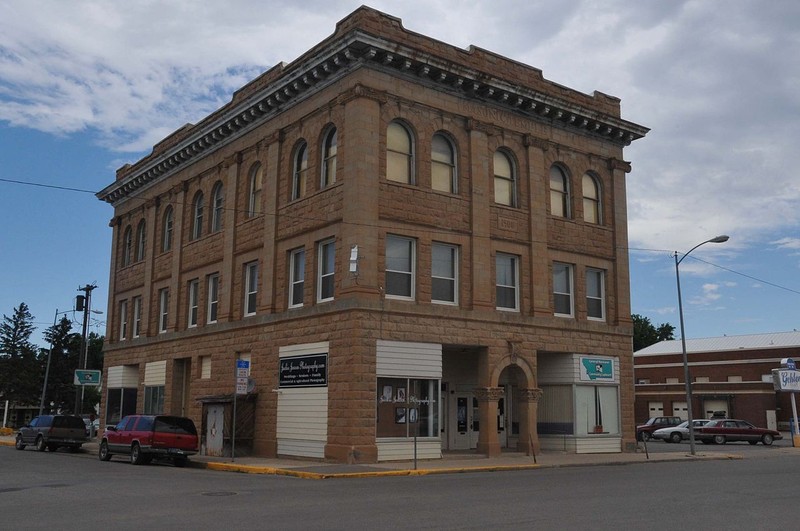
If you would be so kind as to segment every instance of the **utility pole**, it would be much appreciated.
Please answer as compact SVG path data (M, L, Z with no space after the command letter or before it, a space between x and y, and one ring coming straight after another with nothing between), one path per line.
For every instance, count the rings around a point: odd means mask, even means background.
M78 288L78 291L83 291L85 295L78 295L77 300L76 309L79 310L83 309L83 317L81 343L79 356L79 360L77 369L87 369L88 345L87 336L89 317L91 309L91 293L97 287L95 284L87 285ZM83 409L84 385L76 388L75 407L75 414L81 415Z

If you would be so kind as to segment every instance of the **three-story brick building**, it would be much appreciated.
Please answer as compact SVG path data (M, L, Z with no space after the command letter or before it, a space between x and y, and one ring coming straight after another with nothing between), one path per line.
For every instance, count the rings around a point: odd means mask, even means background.
M581 452L626 450L634 444L633 387L626 210L624 146L645 135L648 129L620 118L620 100L601 93L587 95L543 79L541 71L478 48L460 49L406 30L397 19L363 6L337 24L335 33L290 64L279 64L235 93L232 101L197 124L187 125L156 145L150 155L118 170L115 182L97 194L114 207L109 312L102 409L107 424L131 412L165 412L190 416L202 427L204 453L230 453L234 397L237 404L235 449L261 455L289 455L357 462L411 458L415 450L422 459L440 457L443 450L472 449L491 456L508 447L527 452L549 446Z

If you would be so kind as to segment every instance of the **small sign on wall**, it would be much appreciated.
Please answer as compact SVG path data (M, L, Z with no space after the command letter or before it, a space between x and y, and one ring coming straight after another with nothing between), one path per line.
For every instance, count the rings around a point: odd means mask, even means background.
M328 356L326 352L322 354L315 354L280 358L279 379L279 388L304 387L322 387L327 386L327 362Z
M603 381L614 382L614 359L610 358L586 357L581 357L579 361L580 381Z

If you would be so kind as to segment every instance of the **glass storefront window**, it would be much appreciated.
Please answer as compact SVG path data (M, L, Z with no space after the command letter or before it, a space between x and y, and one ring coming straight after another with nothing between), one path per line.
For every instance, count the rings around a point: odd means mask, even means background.
M376 436L380 438L385 437L439 437L439 380L403 378L385 378L379 377L377 389L377 423Z
M613 434L618 435L620 431L618 390L617 386L576 386L577 415L576 434L580 435L589 434Z

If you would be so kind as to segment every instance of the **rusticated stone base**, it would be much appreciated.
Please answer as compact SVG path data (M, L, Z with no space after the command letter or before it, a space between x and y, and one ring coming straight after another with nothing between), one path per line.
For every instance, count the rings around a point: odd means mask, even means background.
M357 445L357 446L329 444L325 446L325 458L337 462L352 464L360 464L377 463L378 457L378 453L377 446L373 445Z

